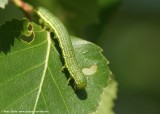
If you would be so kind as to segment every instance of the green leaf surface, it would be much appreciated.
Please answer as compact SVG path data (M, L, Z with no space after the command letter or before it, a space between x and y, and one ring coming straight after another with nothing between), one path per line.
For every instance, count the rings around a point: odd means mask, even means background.
M84 40L72 36L72 41L77 60L88 80L88 84L85 90L74 90L73 85L74 87L73 79L69 84L68 80L69 74L66 70L62 71L63 66L64 62L60 52L58 44L54 41L50 35L50 33L44 30L39 26L33 23L27 23L26 25L26 20L18 21L20 20L13 20L6 23L0 27L3 32L3 35L0 35L0 40L9 45L6 46L0 43L0 103L0 109L1 113L5 113L5 111L16 111L19 113L27 112L30 113L40 113L40 111L44 113L57 114L87 114L93 112L95 112L98 106L101 99L101 95L108 84L111 74L109 69L107 65L109 63L106 59L101 53L102 49L94 44ZM27 30L34 32L33 40L29 43L20 38L21 34L27 33L28 34ZM3 31L8 30L5 32Z
M98 107L96 111L91 114L115 114L113 110L114 104L114 102L113 102L117 97L117 90L118 92L117 87L118 85L116 81L112 79L109 81L108 87L107 85L106 89L105 87L101 96L101 100Z
M0 8L3 8L4 9L6 4L8 4L8 0L0 0Z

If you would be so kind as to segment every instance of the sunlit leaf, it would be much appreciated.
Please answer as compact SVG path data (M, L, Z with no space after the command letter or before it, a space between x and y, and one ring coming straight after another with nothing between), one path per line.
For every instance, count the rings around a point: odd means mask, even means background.
M69 74L66 69L63 72L62 70L64 63L58 43L54 41L50 35L50 33L44 30L39 26L33 23L27 25L34 29L25 29L34 32L33 41L28 43L23 41L19 36L24 33L24 25L25 21L20 21L12 20L14 21L8 22L1 26L1 30L8 30L1 35L0 36L0 40L5 42L8 47L2 48L6 45L0 44L0 81L0 110L3 114L6 111L10 111L14 110L20 113L21 111L28 112L42 112L54 114L61 113L68 114L66 113L77 114L85 114L96 111L96 110L99 105L103 91L103 89L107 87L110 77L110 71L107 65L109 63L106 59L101 53L102 49L94 44L84 40L72 36L72 40L77 60L79 65L86 75L88 82L86 89L82 90L75 90L73 80L69 81L68 82Z

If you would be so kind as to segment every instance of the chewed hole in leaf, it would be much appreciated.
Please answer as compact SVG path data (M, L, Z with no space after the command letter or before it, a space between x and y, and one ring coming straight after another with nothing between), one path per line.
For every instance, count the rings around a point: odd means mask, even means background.
M30 24L29 23L28 30L30 31L34 30L33 29L32 25Z
M30 43L32 42L35 36L35 33L33 31L33 27L30 21L29 20L24 18L23 21L24 19L23 28L21 32L21 36L20 34L19 39L23 41L23 42Z
M25 42L27 43L31 43L34 39L35 35L33 31L32 34L29 36L27 36L23 34L19 36L19 40L20 39Z

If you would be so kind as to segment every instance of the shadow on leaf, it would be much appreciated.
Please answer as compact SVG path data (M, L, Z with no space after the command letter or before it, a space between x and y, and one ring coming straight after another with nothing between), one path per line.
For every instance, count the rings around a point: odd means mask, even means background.
M26 40L27 43L28 41L28 43L32 41L34 37L34 33L32 32L31 25L30 25L28 20L26 19L20 20L14 19L10 21L8 21L4 24L0 26L0 53L2 53L2 52L6 54L9 52L10 52L11 47L15 46L14 45L15 38L16 39L20 39L25 41ZM29 39L27 39L27 38L31 38ZM22 36L24 37L19 37ZM25 38L26 38L25 40L24 38Z
M20 24L18 20L14 19L11 21L9 21L2 25L1 24L0 31L0 53L2 52L6 54L9 52L10 52L11 46L14 46L14 40L19 37L20 33L21 35L21 31L23 28L23 24Z

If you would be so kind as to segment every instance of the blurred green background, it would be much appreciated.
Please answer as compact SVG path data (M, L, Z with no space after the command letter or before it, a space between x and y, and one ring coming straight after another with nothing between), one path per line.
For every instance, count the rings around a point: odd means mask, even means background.
M160 48L160 0L94 0L53 0L46 0L48 1L40 0L24 0L35 6L43 6L50 10L62 20L65 24L71 33L77 36L81 37L97 44L103 48L104 52L103 52L110 62L110 67L115 76L115 79L118 81L119 85L118 99L116 100L114 109L116 114L160 114ZM9 4L5 10L0 10L0 24L4 23L5 20L9 20L13 18L19 18L24 17L23 12L17 8L13 4Z

